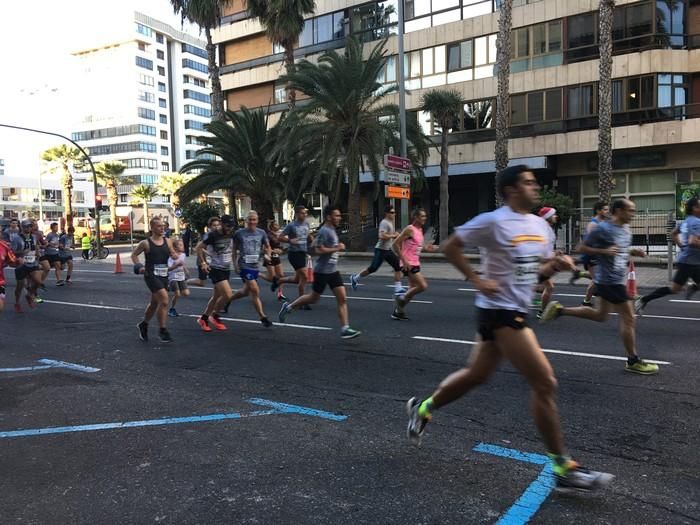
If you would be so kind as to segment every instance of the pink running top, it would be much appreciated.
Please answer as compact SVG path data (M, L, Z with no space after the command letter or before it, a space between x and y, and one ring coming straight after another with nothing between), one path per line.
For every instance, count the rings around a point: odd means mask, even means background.
M406 262L412 266L420 266L420 253L423 247L424 239L423 230L411 224L409 227L412 231L412 236L405 239L401 245L401 252L402 258L406 260Z

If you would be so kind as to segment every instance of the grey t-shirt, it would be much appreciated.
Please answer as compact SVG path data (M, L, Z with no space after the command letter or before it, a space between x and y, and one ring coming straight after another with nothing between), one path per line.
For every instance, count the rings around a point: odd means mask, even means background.
M700 265L700 249L693 247L689 245L690 235L700 237L700 218L693 216L688 216L684 223L681 225L680 230L681 243L683 246L678 257L678 262L683 264Z
M74 243L74 236L69 234L62 234L59 239L59 255L66 255L70 254Z
M310 227L309 223L306 221L303 222L293 221L286 225L282 233L282 234L290 239L290 242L293 239L301 241L298 243L289 242L289 252L308 252L307 240L309 235Z
M380 222L378 230L379 234L385 233L386 234L393 234L395 230L394 224L390 220L384 219ZM375 248L383 250L391 250L393 239L389 239L383 240L380 236L375 246Z
M338 251L330 253L325 253L318 256L314 269L314 273L325 274L332 274L336 271L339 253ZM338 246L339 240L335 228L330 227L323 225L320 229L314 241L314 245L319 246L332 248Z
M49 232L46 237L47 246L44 251L46 255L58 255L59 251L59 247L60 235L59 233Z
M210 232L207 237L203 242L207 247L207 253L210 259L209 265L213 268L225 270L230 270L232 262L233 247L232 238L219 232Z
M233 238L235 248L239 253L238 266L242 269L246 269L255 270L259 269L260 257L264 246L270 245L266 232L260 229L253 231L245 228L237 231Z
M598 263L594 283L605 285L624 285L628 273L629 251L632 241L632 235L628 225L619 226L609 220L600 224L587 237L585 244L591 247L599 249L614 246L618 247L616 256L602 255L597 255Z

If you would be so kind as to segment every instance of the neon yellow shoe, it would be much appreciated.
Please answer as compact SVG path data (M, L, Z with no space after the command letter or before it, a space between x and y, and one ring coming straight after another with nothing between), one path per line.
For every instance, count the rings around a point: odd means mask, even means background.
M643 375L651 375L655 374L659 372L659 366L655 364L648 363L642 360L643 359L639 359L632 364L626 363L625 368L626 371Z

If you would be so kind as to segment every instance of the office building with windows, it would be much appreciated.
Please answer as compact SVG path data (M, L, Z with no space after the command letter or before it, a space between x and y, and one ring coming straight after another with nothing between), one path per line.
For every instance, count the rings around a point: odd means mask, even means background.
M613 113L614 170L617 184L613 194L632 198L641 210L673 211L676 183L700 179L700 157L696 154L700 133L700 0L617 0L614 14ZM573 197L577 206L589 208L596 199L598 135L598 0L515 0L513 11L509 150L511 162L531 165L542 181ZM499 0L405 0L405 69L408 117L417 119L426 133L438 137L438 125L419 109L421 96L432 88L452 88L462 94L464 104L450 136L450 222L454 225L494 206L495 100L498 86L495 71ZM276 81L282 70L283 50L274 48L265 36L258 21L247 18L244 4L236 0L225 12L221 27L214 34L220 53L222 81L228 108L269 106L274 113L284 110L284 86ZM345 36L354 35L369 46L388 35L389 61L379 80L388 85L397 81L397 10L396 0L338 2L329 0L317 0L315 16L309 18L294 54L299 58L313 58L326 50L343 48ZM426 171L428 182L424 193L413 196L437 219L438 200L439 154L433 150ZM377 215L368 183L362 215Z
M80 63L81 76L80 87L83 113L71 137L88 150L93 162L120 161L126 166L125 174L130 182L119 187L120 203L126 205L131 199L129 194L135 184L155 185L160 175L178 171L182 165L195 157L195 152L203 146L200 137L205 134L204 127L211 119L210 89L208 75L208 61L204 42L157 20L134 11L124 22L123 37L74 53ZM157 196L153 203L167 207L167 197Z

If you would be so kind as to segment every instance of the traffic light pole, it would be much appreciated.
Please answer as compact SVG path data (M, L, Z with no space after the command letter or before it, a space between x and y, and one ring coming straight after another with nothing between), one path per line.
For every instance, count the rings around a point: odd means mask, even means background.
M63 135L53 132L18 126L5 124L0 123L0 127L2 127L48 135L58 137L67 141L74 145L85 157L89 164L92 172L93 180L95 205L96 235L96 246L98 257L101 253L100 215L100 210L97 205L98 186L95 168L90 157L84 149L77 143L71 139ZM42 198L40 194L40 202Z

